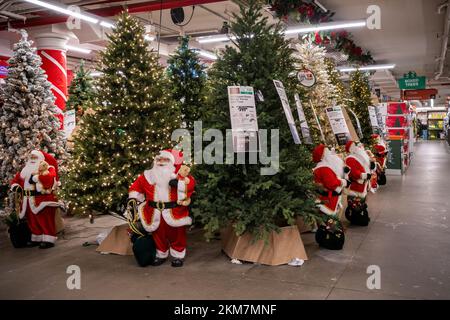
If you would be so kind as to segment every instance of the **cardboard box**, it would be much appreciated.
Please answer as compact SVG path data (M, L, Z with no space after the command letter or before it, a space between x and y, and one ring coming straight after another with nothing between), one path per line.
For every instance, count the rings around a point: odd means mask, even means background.
M259 263L272 266L285 264L289 263L292 259L296 258L308 260L300 234L297 226L292 226L282 227L280 233L272 232L269 237L267 245L263 240L253 241L253 234L245 233L241 236L237 236L231 225L222 231L222 244L223 250L230 258L250 262Z
M96 250L98 252L115 254L122 255L133 255L132 246L127 230L128 228L128 224L122 224L124 225L115 226L108 235L101 243Z

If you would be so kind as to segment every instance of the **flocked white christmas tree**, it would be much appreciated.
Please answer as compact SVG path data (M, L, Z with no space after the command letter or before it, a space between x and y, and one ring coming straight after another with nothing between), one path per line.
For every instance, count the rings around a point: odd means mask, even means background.
M59 130L60 126L59 120L55 115L57 108L54 103L55 99L51 91L51 85L45 73L40 67L42 63L27 35L26 31L21 30L22 37L20 41L14 45L13 56L8 60L9 65L8 74L4 88L4 103L0 111L0 184L7 184L16 172L20 171L31 150L40 149L53 155L61 162L66 156L64 134Z
M335 144L335 139L328 121L326 114L325 109L333 105L333 101L336 96L336 88L331 81L325 60L326 52L325 48L316 45L306 40L295 46L294 56L298 59L298 65L295 66L297 70L306 69L311 70L316 79L316 84L311 88L305 88L301 93L302 100L310 125L313 129L313 135L316 143L320 142L319 130L313 115L311 103L315 109L325 136L327 144Z

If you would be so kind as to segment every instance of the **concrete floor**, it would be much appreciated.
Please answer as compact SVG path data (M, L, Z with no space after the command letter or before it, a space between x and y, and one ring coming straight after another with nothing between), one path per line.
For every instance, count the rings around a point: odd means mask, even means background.
M0 299L450 299L450 293L450 178L450 150L444 142L421 142L416 145L415 156L412 165L403 177L388 176L388 184L376 194L369 197L369 208L372 220L369 227L348 227L344 251L336 252L319 249L315 243L313 234L302 235L309 258L302 267L281 266L273 267L250 264L235 265L222 253L219 241L203 242L201 231L195 230L189 234L189 251L185 267L176 269L167 264L159 267L138 268L132 256L101 255L95 251L95 246L82 247L84 241L95 241L97 234L111 226L122 222L110 217L101 217L92 225L81 219L69 219L65 238L58 240L56 248L43 251L36 248L16 250L12 248L3 229L0 236ZM66 286L67 275L66 268L70 265L78 265L81 269L81 290L68 290ZM365 284L369 276L366 272L369 265L378 265L381 271L381 289L369 290Z

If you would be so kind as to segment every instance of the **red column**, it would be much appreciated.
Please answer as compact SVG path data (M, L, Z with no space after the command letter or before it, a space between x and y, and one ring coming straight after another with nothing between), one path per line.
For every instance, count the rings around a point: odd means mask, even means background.
M58 109L58 113L55 115L59 118L61 126L60 129L62 130L64 126L64 113L68 94L67 89L67 79L66 56L66 45L68 38L63 35L51 33L45 33L35 37L38 51L37 51L42 60L41 68L46 72L49 81L52 85L52 92L55 97L55 103Z

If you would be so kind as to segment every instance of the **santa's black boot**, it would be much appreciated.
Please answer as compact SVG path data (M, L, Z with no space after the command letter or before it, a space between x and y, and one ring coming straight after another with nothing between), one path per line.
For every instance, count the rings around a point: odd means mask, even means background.
M165 258L160 258L156 257L152 263L151 265L154 266L159 266L163 264L167 259Z
M54 243L48 242L41 242L39 246L39 249L46 249L54 247Z
M182 267L183 265L183 260L181 259L174 259L173 261L172 259L171 266L174 267Z

